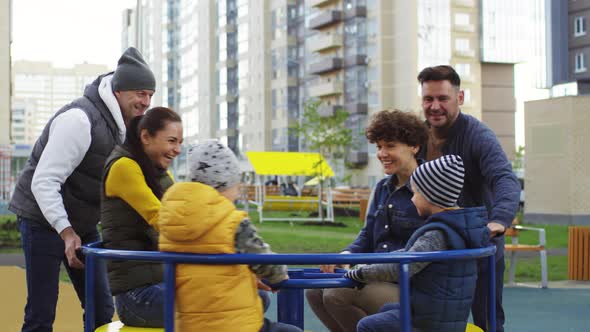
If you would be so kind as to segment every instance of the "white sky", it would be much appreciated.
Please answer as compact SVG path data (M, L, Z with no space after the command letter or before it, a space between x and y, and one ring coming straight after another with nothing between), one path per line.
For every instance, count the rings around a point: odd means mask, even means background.
M137 1L131 0L13 0L12 44L11 49L13 61L20 60L48 61L59 67L70 67L76 64L86 62L94 64L103 64L114 68L121 53L121 37L122 11L126 8L132 8Z

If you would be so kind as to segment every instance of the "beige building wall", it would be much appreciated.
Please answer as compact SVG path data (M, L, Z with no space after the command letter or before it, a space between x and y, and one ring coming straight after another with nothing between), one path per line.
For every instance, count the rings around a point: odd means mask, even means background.
M0 77L3 79L0 79L0 145L10 144L10 122L11 80L9 79L11 76L11 59L10 55L11 33L11 0L0 0Z
M238 56L248 62L249 74L246 91L242 91L240 97L245 106L243 124L239 128L242 138L245 142L242 152L251 151L270 151L272 144L272 127L287 127L286 123L280 124L272 124L271 103L271 89L282 87L286 90L288 83L285 77L273 81L271 77L271 49L282 49L285 53L289 43L295 42L288 39L286 28L277 40L271 42L270 19L270 11L275 10L282 10L286 13L287 1L280 1L249 1L249 14L246 18L249 26L248 46L249 52ZM296 81L290 83L296 86ZM285 109L283 114L287 114Z
M418 30L417 3L413 1L379 1L376 8L367 12L367 21L376 20L378 29L375 35L368 34L368 43L374 43L377 47L377 57L369 59L368 69L378 72L377 81L369 87L369 94L377 92L378 104L369 105L369 118L376 113L385 109L399 109L407 111L419 110L420 102L418 95L418 84L416 79L418 64ZM376 157L374 146L369 147L368 163L367 167L353 173L353 185L364 185L379 180L383 175L383 169Z
M468 114L482 120L482 93L481 80L480 45L479 27L480 25L480 17L478 5L478 1L474 0L451 0L451 65L458 69L463 65L469 65L469 73L460 73L462 80L461 87L465 94L465 101L461 111ZM465 14L468 18L468 23L458 20L461 16L465 17Z
M515 121L516 101L514 95L514 64L504 64L482 63L481 67L482 111L482 121L494 131L500 142L509 160L514 160L515 154Z
M526 150L525 179L526 202L525 207L525 221L536 223L582 224L590 225L590 178L588 174L588 165L590 165L590 154L586 153L590 144L590 132L586 126L590 121L590 96L570 96L543 100L525 102L525 131L527 146Z
M198 38L199 42L198 47L198 88L198 112L199 122L198 139L202 140L215 137L216 128L217 124L215 118L217 110L216 104L217 82L216 68L217 58L217 33L216 29L217 25L217 14L215 0L198 1L199 10L198 23Z

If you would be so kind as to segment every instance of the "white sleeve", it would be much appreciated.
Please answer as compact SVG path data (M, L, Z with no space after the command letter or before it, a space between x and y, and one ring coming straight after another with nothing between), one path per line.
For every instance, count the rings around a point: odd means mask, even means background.
M71 109L57 116L53 121L50 127L48 140L37 165L32 179L31 190L42 213L53 228L59 233L70 225L60 192L61 187L74 170L82 161L91 144L91 126L87 115L80 109Z

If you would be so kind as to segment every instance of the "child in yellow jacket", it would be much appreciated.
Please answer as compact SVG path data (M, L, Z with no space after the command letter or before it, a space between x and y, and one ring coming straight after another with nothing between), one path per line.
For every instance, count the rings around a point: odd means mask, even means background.
M214 140L210 140L192 147L188 149L189 182L177 183L168 189L162 200L159 222L160 235L159 246L160 251L207 254L272 253L269 246L257 235L256 230L243 211L238 211L233 203L239 196L239 185L241 177L238 160L230 149ZM286 265L223 265L179 264L176 273L176 325L179 332L196 331L233 331L237 328L241 331L302 331L296 327L279 323L273 323L263 318L263 305L257 291L258 278L267 280L271 283L277 283L288 278Z

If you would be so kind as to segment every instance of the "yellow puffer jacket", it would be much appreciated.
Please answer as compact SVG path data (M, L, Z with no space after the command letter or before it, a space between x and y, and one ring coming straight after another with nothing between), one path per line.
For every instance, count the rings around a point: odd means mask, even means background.
M179 264L176 271L176 330L180 332L197 331L237 331L259 331L263 322L262 304L257 292L256 278L247 265L199 265ZM233 203L220 194L212 187L193 182L175 183L168 189L162 200L159 222L160 235L159 246L160 251L190 253L213 254L228 254L235 253L235 233L240 223L246 216L245 212L237 211Z

